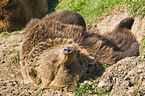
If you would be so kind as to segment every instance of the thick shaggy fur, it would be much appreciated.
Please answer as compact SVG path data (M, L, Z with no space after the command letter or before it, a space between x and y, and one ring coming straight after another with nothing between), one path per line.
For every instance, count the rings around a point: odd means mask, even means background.
M21 53L21 68L25 83L32 83L35 85L40 86L46 88L51 88L56 89L67 88L65 89L69 90L73 87L71 86L77 86L77 82L83 77L84 79L84 74L89 75L94 70L90 71L87 71L89 70L84 67L87 65L93 62L90 62L86 64L87 60L91 61L91 58L89 58L89 55L85 49L84 49L77 45L81 43L82 37L84 33L84 26L80 26L73 24L65 24L57 20L53 19L48 16L47 16L41 20L37 19L34 19L30 21L30 22L25 29L25 34L22 46ZM67 59L62 58L64 55L61 50L64 48L61 46L65 46L65 44L69 45L70 46L74 46L76 51L75 55L71 56L70 59L65 58ZM46 74L45 72L49 73L50 74ZM38 66L43 66L41 67Z
M22 56L20 56L24 58L25 56L26 55L31 51L33 47L35 47L38 43L43 41L43 42L50 38L53 39L57 37L57 38L61 37L62 38L73 38L75 42L79 43L80 41L81 43L82 36L84 33L84 28L81 26L67 24L63 24L63 23L54 19L50 19L49 16L47 16L40 21L36 19L31 21L30 24L32 24L32 26L28 24L28 28L26 28L26 30L25 35L26 34L24 38L25 38L22 46Z
M107 34L102 35L95 33L86 33L85 38L84 36L83 43L81 45L88 50L90 54L94 56L101 64L113 64L117 62L119 60L129 56L135 56L139 55L139 45L135 37L131 31L131 28L133 24L134 20L133 18L129 17L124 19L115 27L115 28L112 32L108 32Z
M32 0L4 0L0 1L0 21L1 19L0 24L0 32L5 31L12 31L20 29L26 25L26 23L28 23L30 19L34 17L34 18L38 18L42 17L46 13L48 9L47 4L47 0L34 0L36 1Z
M62 38L58 38L52 39L50 37L48 41L38 43L31 51L23 61L21 58L21 71L24 78L25 83L32 83L37 86L45 88L60 89L64 88L64 89L68 90L72 90L72 87L78 87L77 82L83 77L87 70L85 69L85 65L84 61L89 55L85 49L83 49L76 44L73 40L69 39ZM65 48L67 47L71 48L73 52L70 54L64 54L64 48Z
M134 19L130 17L126 18L119 23L112 32L102 35L98 34L95 32L84 31L84 26L75 25L75 23L73 24L66 24L62 23L61 19L57 20L50 15L50 16L51 17L47 16L41 20L35 19L32 20L27 26L21 50L21 64L22 74L25 80L27 80L32 83L39 86L44 87L58 89L76 85L76 81L77 82L85 76L87 72L91 72L90 73L96 69L98 69L96 67L88 68L87 64L92 62L92 60L94 64L97 60L98 61L102 64L112 64L123 58L127 57L128 56L134 56L138 55L139 48L137 47L139 46L137 41L134 35L132 34L131 30L132 24L133 26ZM71 57L67 62L65 58L62 57L64 56L60 50L64 49L65 43L69 45L74 46L78 53L74 53L77 55ZM90 59L90 55L94 57L96 57L94 59L91 57ZM57 16L62 16L55 13ZM46 74L44 73L48 71L50 71ZM68 65L65 68L64 65ZM71 77L75 78L77 79L72 79ZM57 59L55 61L55 58L59 58ZM73 19L76 16L74 15ZM70 20L71 22L71 18L69 18ZM55 74L58 73L59 75ZM77 21L77 16L76 19ZM71 39L72 41L69 40Z
M50 20L51 19L54 19L59 21L65 24L71 24L81 26L85 29L84 30L86 29L86 24L84 18L79 14L75 12L69 11L63 11L59 12L54 12L49 15Z

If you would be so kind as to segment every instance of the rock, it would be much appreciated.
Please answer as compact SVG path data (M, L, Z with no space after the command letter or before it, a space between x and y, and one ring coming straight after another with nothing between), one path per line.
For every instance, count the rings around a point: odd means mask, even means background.
M123 95L136 96L138 95L143 96L144 92L143 89L145 89L145 59L140 56L135 58L133 57L128 57L125 59L120 61L112 66L107 68L105 72L104 71L103 76L99 77L97 81L100 81L96 89L99 90L98 93L101 89L101 93L107 93L107 92L111 95L117 95L115 96ZM109 81L111 80L106 78L110 78L110 74L111 75L112 77L112 82ZM111 86L110 90L108 90L109 86Z

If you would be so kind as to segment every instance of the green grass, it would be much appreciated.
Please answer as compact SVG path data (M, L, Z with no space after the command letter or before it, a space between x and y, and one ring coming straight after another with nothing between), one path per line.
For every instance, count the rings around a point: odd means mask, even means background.
M9 51L8 55L16 52L16 49L12 49L14 50L9 50Z
M69 10L77 12L82 15L85 19L87 23L91 23L91 24L98 21L101 16L107 15L112 11L115 9L118 10L120 10L120 8L127 8L128 12L129 10L130 15L140 15L144 16L145 14L145 0L60 0L60 1L56 9L57 10ZM126 6L128 7L125 7Z
M59 2L59 0L47 0L48 6L48 13L55 11L55 8Z
M142 43L141 46L142 44L141 49L141 54L140 52L141 56L144 56L145 58L145 36L143 36L143 38L141 42Z
M81 95L86 96L94 94L98 94L98 92L96 90L96 84L100 83L98 82L93 82L93 80L90 80L91 84L87 83L86 83L82 86L78 88L75 89L75 96L83 96Z
M80 87L75 89L74 94L75 92L74 96L88 96L97 94L99 96L104 96L106 94L110 95L108 94L110 94L109 91L105 90L98 90L97 88L99 81L96 81L90 80L90 83L86 83L82 86L80 86Z
M13 44L13 47L19 46L19 44L17 42Z
M6 32L5 32L1 33L2 38L3 37L7 37L10 36L10 33Z
M20 55L18 50L13 51L15 52L15 54L11 59L11 63L18 64L19 64L20 59Z

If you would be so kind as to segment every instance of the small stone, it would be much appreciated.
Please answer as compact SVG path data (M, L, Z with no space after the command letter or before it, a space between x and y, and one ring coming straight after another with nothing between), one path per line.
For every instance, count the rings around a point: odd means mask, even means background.
M7 86L3 86L3 89L7 89Z
M98 87L102 87L106 85L105 84L104 81L100 81L98 85Z
M15 75L13 74L10 75L13 77L15 77Z
M138 68L137 73L142 73L142 71L143 70L139 69Z

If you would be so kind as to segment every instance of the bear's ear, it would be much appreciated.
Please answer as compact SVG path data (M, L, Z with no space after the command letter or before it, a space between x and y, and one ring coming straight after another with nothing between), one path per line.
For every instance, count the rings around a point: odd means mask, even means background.
M125 28L131 30L132 26L134 22L134 19L132 17L128 17L120 21L120 23L116 26L114 30L117 31L123 28Z

